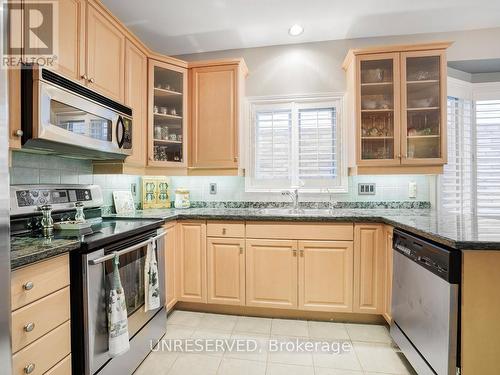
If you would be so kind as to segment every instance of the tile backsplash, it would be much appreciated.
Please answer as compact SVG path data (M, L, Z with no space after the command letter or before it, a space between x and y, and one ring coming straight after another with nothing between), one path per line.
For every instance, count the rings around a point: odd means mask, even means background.
M112 192L118 190L130 190L132 182L137 184L136 203L140 203L141 191L141 176L123 175L92 175L92 162L85 160L79 160L54 156L33 154L22 152L13 152L12 157L11 178L11 184L96 184L102 186L105 206L113 205ZM355 176L349 177L349 193L334 194L333 199L342 202L382 202L433 201L432 187L435 182L434 176L420 175L386 175L382 176ZM245 177L227 176L195 177L176 176L171 178L171 189L172 199L176 188L182 187L190 190L190 197L192 201L199 201L220 202L224 201L243 202L279 202L289 200L278 193L265 193L245 192ZM376 195L358 195L358 183L376 183ZM313 202L328 201L330 196L323 194L301 194L300 200ZM417 185L416 198L409 198L409 182L413 182ZM210 187L213 183L217 184L216 194L210 194Z
M380 175L376 176L349 176L349 192L333 194L333 200L345 202L363 202L374 201L378 202L431 201L431 186L434 182L434 177L425 175ZM253 201L257 202L286 201L290 199L278 193L265 193L245 192L245 178L232 176L196 177L176 176L171 178L171 184L172 192L179 187L190 189L190 198L194 201ZM358 183L376 183L376 195L358 195ZM329 200L329 194L324 194L305 193L300 195L300 200L313 202ZM409 198L409 182L417 183L416 198ZM213 183L217 184L217 194L210 194L210 186Z
M118 190L130 190L131 184L133 183L137 184L137 193L135 197L136 204L140 202L140 190L141 180L140 176L124 175L92 175L92 161L85 160L73 159L47 155L32 154L23 152L12 152L12 167L10 168L11 184L95 184L100 185L103 191L104 205L109 206L113 205L112 192Z

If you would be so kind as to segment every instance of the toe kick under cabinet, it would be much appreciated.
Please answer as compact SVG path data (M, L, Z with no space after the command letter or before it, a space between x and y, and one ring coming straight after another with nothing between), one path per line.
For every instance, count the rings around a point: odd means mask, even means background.
M60 374L71 375L70 293L69 264L68 256L64 255L47 260L13 271L11 279L12 333L13 375L32 374Z
M382 315L390 320L389 306L391 277L387 259L390 253L385 247L391 245L385 238L386 228L383 224L324 223L216 221L180 221L176 265L176 278L178 285L178 301L188 302L325 312L361 313Z

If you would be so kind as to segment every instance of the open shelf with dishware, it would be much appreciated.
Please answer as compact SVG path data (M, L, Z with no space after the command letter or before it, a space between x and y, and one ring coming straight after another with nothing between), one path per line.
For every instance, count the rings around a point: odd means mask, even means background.
M149 104L151 108L149 119L149 132L148 165L154 167L177 167L184 168L188 165L186 159L187 153L186 146L187 142L186 135L187 124L185 116L187 112L187 69L154 60L149 60L149 86L150 99Z
M347 102L353 123L349 124L350 139L355 139L355 151L349 155L350 174L375 173L440 173L446 161L446 106L446 49L450 43L430 43L425 45L377 47L361 50L351 50L343 63L347 76L348 91Z

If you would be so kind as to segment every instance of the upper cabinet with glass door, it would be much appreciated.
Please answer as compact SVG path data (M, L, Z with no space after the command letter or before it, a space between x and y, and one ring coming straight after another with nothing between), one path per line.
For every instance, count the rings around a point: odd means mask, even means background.
M431 173L441 173L446 160L446 108L441 104L446 103L446 49L451 43L430 43L423 45L414 45L379 47L360 50L351 50L345 59L343 67L347 72L348 106L348 126L351 146L349 165L351 174Z
M358 88L358 101L359 108L357 112L359 126L357 130L358 146L357 162L364 165L399 164L399 55L394 53L381 54L359 57L358 64L359 83Z
M154 167L186 167L186 147L187 141L186 137L187 93L187 69L155 60L149 60L149 67L150 114L149 123L149 130L148 165Z
M445 157L446 135L445 129L446 119L446 57L444 51L418 51L401 53L402 75L402 142L401 146L403 156L402 163L407 164L431 164L436 163L443 164L447 161Z

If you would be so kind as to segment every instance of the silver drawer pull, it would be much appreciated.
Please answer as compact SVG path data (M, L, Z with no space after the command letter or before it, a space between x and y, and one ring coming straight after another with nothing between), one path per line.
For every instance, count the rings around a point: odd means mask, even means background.
M33 373L33 372L35 369L35 364L31 363L27 365L24 368L24 372L25 374L29 374Z
M28 323L24 326L24 331L27 332L32 332L34 330L35 326L36 325L32 322Z
M23 283L23 288L25 291L29 291L29 290L33 289L34 285L35 284L31 281L29 281L24 284Z
M222 234L225 235L226 235L227 231L226 228L222 228Z

